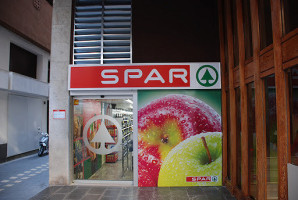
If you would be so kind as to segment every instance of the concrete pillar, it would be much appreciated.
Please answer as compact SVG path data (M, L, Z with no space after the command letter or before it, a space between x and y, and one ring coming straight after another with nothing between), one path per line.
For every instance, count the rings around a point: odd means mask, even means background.
M51 61L50 84L50 96L49 101L50 105L49 107L50 111L49 124L50 146L49 161L49 181L50 185L67 185L71 183L72 170L71 137L71 133L69 124L71 116L70 115L70 100L67 81L68 79L68 66L70 62L70 54L71 18L72 0L55 0L53 4L52 32L51 47ZM66 119L53 119L53 109L66 110Z

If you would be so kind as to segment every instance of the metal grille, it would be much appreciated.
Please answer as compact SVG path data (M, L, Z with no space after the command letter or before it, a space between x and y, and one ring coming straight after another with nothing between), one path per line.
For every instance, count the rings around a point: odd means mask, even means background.
M101 1L95 0L77 0L75 8L74 32L73 55L73 64L102 64L125 63L131 63L131 0L105 0Z

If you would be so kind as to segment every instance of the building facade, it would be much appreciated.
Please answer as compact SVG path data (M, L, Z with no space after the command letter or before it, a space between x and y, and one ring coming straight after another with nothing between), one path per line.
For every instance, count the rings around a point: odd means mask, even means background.
M281 1L254 1L232 1L219 1L220 32L222 77L223 129L224 135L223 139L224 161L223 172L225 179L224 183L238 199L295 199L295 188L297 188L297 175L297 76L297 18L297 2L285 0Z
M1 1L0 6L0 38L1 42L0 61L0 120L1 125L0 136L0 160L4 162L7 158L32 151L37 149L40 135L38 135L38 127L43 131L47 131L47 127L48 115L47 111L48 99L48 73L50 58L51 17L52 7L47 1L31 2L27 1Z
M82 67L101 64L120 65L127 63L158 63L221 62L222 104L223 159L222 170L223 183L239 199L287 199L293 194L291 189L295 184L295 175L297 154L296 150L297 136L297 25L297 3L291 0L277 1L240 1L213 1L203 2L191 1L186 4L177 4L172 1L112 1L64 0L54 2L52 36L50 107L50 120L50 185L59 185L100 183L88 178L109 158L98 157L86 150L87 154L83 154L81 139L79 132L83 132L81 124L88 124L94 131L100 128L97 123L89 124L84 120L84 110L95 102L101 108L90 114L89 118L114 109L120 111L109 113L119 119L125 111L125 116L134 115L139 111L134 108L129 110L126 102L105 101L121 97L123 99L137 101L134 91L117 91L101 90L69 91L69 64L78 64ZM136 132L134 132L134 150L138 149ZM112 185L121 184L108 181L99 184ZM138 185L134 178L129 184ZM138 162L135 155L132 162ZM90 170L86 171L84 166L88 166ZM162 141L168 141L163 136ZM294 175L288 178L289 173Z
M215 1L203 2L192 1L193 7L186 5L182 6L167 0L162 6L159 1L113 1L109 0L103 1L75 1L65 0L54 2L52 36L50 103L50 116L56 116L50 118L50 184L54 185L61 184L88 184L93 183L109 185L126 184L130 185L141 186L142 183L138 182L138 140L137 129L135 125L138 111L137 94L133 89L120 89L110 88L103 90L99 88L95 89L73 90L68 87L70 77L69 68L70 63L74 70L79 66L85 69L93 65L110 66L143 63L144 67L136 70L138 74L141 69L152 68L149 63L159 63L159 65L170 63L219 62L219 46L217 5ZM102 151L97 144L88 145L88 141L84 140L84 132L87 136L95 134L101 127L102 122L94 122L86 132L83 130L91 117L102 116L109 115L122 124L125 138L130 138L122 142L122 149L116 154L101 155L90 151L97 148L96 152ZM116 140L117 135L109 131L114 128L108 124L104 124L112 139ZM106 166L117 170L108 170L101 175L100 171L105 171ZM146 182L146 185L157 185L156 179L155 182ZM94 79L84 76L87 83ZM167 143L166 135L162 142ZM65 118L57 119L60 114ZM218 94L216 98L220 101ZM200 27L204 27L204 32Z

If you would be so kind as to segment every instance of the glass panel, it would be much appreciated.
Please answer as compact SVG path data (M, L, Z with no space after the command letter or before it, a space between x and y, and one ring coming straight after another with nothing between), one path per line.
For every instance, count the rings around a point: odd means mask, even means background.
M271 7L270 0L260 0L258 1L259 9L259 19L260 37L260 49L263 49L271 44L272 44L273 40L272 31L271 10Z
M133 181L133 165L132 161L133 147L133 124L132 101L129 99L114 99L110 100L102 99L74 99L73 135L74 173L74 179L103 180L110 180L117 181L126 180Z
M223 4L223 26L224 42L224 48L225 64L225 76L226 80L225 82L226 88L224 89L228 90L229 88L229 62L228 49L227 26L227 20L226 13L227 15L226 8L227 10L226 5L227 4L223 2L224 6Z
M238 188L241 189L241 158L242 160L241 153L241 110L240 93L240 89L239 87L235 89L236 103L236 142L237 140L236 145L236 172L237 174L236 179Z
M248 0L243 0L242 4L243 16L243 22L244 34L245 52L245 58L246 60L252 57L253 53L252 48L252 37L251 22L251 18L250 1Z
M232 23L233 39L233 43L234 59L234 67L238 66L239 64L239 49L238 38L237 21L237 15L236 0L232 0L231 14L232 18L231 17Z
M232 164L231 147L231 138L230 134L231 134L230 126L231 128L230 123L230 100L229 93L228 89L226 93L227 95L227 176L230 181L231 179L232 170L231 168Z
M298 27L298 11L297 13L298 7L298 1L296 0L280 0L282 1L283 9L283 21L284 25L285 33L286 34L292 31Z
M276 95L275 80L275 76L273 75L266 78L265 79L265 92L266 98L265 96L266 102L265 100L266 106L266 146L267 168L267 199L277 199L278 195L278 172L277 149L277 129L276 106Z
M254 83L251 83L247 85L248 105L248 146L249 152L248 150L249 166L249 192L250 196L256 199L257 195L257 191L256 166L256 137L255 116L255 90Z
M289 70L289 81L290 97L290 101L291 119L291 131L290 135L291 153L291 163L298 166L298 66L296 66Z

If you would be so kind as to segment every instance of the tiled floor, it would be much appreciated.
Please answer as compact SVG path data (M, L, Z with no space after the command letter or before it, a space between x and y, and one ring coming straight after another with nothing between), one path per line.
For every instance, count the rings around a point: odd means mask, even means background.
M158 188L124 187L107 187L85 186L53 186L55 187L50 187L44 190L31 199L34 200L41 200L45 199L54 200L59 200L63 199L72 200L236 200L229 192L225 187L184 187Z
M117 162L113 163L104 163L101 168L90 177L89 180L104 180L123 181L133 181L133 179L132 162L131 153L129 153L128 156L129 159L125 158L123 161L124 161L124 168L122 168L122 163L123 165L122 160L118 160ZM112 171L114 173L109 173Z

